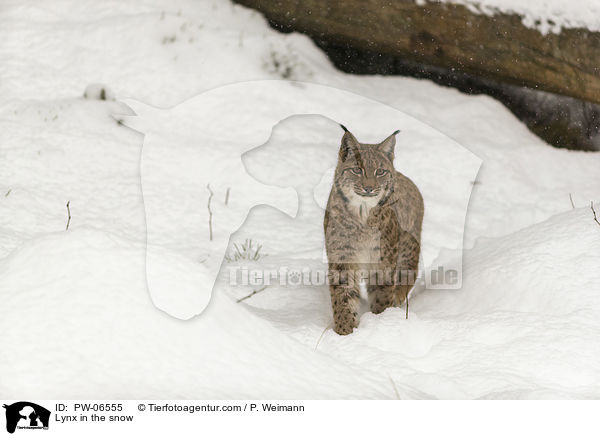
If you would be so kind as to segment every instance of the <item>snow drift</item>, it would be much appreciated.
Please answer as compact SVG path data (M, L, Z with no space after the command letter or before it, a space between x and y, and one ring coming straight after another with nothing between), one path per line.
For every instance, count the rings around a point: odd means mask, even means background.
M593 219L588 201L598 199L600 154L552 149L528 132L502 105L485 96L471 97L415 79L354 76L338 73L306 37L274 33L257 14L226 2L150 1L134 6L118 2L59 4L51 11L31 2L9 2L1 9L0 91L6 97L0 108L0 350L0 394L5 397L118 398L599 398L600 372L597 356L600 321L598 254L600 227ZM222 276L205 314L184 322L155 309L148 294L145 270L146 228L140 169L142 137L110 115L123 110L118 102L80 98L89 83L106 83L117 99L133 98L160 107L171 107L203 91L237 81L284 77L323 84L352 92L395 107L457 141L483 160L469 204L465 234L464 282L462 290L417 292L412 300L407 321L402 307L376 315L364 313L356 333L343 338L326 329L331 318L327 288L316 286L285 289L273 286L237 304L254 289L227 286ZM269 242L264 227L248 235L263 241L266 255L256 264L264 266L298 254L284 251L285 242ZM428 145L417 141L405 145L407 162L419 162ZM306 142L331 144L328 126L321 126ZM432 189L427 202L449 208L446 198ZM273 209L254 208L247 222L273 215ZM173 264L188 251L172 246ZM67 200L71 206L70 228L65 232ZM433 225L428 236L434 243L441 229ZM443 186L445 179L431 180L430 186ZM249 236L240 231L230 242ZM306 226L320 225L307 218ZM252 166L251 154L244 163Z

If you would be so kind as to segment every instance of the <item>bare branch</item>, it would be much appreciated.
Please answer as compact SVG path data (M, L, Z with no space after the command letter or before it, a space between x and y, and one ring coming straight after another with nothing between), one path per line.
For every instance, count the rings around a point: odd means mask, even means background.
M569 193L569 196L571 204L573 209L575 209L575 207L571 193Z
M395 383L392 377L388 373L388 376L392 384L395 394L397 400L401 400L401 398L398 391Z
M320 343L326 331L332 327L332 323L329 323L325 329L324 329L319 338L315 346L315 350L317 350L318 346Z
M70 209L70 201L68 201L66 205L66 206L68 213L68 218L66 226L66 230L70 229L69 228L71 218Z
M6 192L5 197L9 197L7 196L11 193L12 189L10 189Z
M268 287L266 286L263 287L257 290L255 290L250 294L237 300L237 303L239 303L263 291Z
M591 205L590 206L593 213L594 222L595 220L600 226L600 221L599 223L594 206L593 201L591 201Z
M224 204L227 205L228 205L230 190L229 186L226 191L225 199Z
M209 185L208 183L207 188L209 192L208 204L207 205L209 216L209 240L211 241L213 240L212 219L211 201L214 194L210 187L210 183Z

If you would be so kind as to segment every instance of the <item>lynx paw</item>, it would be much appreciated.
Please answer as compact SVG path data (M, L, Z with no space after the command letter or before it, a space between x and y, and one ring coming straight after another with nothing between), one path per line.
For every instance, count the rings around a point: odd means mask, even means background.
M352 333L354 328L354 326L353 325L349 323L345 323L341 324L336 323L334 327L334 330L337 334L342 335L347 335Z
M371 288L369 291L369 298L370 308L371 312L375 314L379 314L383 312L386 308L397 306L396 296L395 292L393 288Z
M358 313L350 311L346 309L347 310L334 311L334 331L340 335L346 335L352 333L354 328L358 326Z

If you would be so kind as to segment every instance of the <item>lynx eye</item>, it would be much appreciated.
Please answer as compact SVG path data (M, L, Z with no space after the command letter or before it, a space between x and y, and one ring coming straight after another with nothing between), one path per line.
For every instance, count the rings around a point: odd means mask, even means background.
M385 175L390 171L380 168L376 170L375 173L376 176L383 176Z
M358 167L355 167L350 169L351 172L356 175L361 175L362 173L362 168Z

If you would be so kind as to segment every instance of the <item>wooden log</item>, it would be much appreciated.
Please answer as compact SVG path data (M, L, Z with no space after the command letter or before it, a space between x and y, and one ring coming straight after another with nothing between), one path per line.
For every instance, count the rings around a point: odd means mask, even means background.
M464 6L432 1L417 3L413 0L352 0L338 1L308 0L235 0L239 3L260 10L273 25L285 31L299 31L307 34L321 45L348 46L356 50L396 57L402 60L461 72L488 80L547 91L593 102L600 103L600 32L593 32L586 29L563 29L560 33L544 35L537 30L524 26L520 15L499 13L490 16L473 12Z

